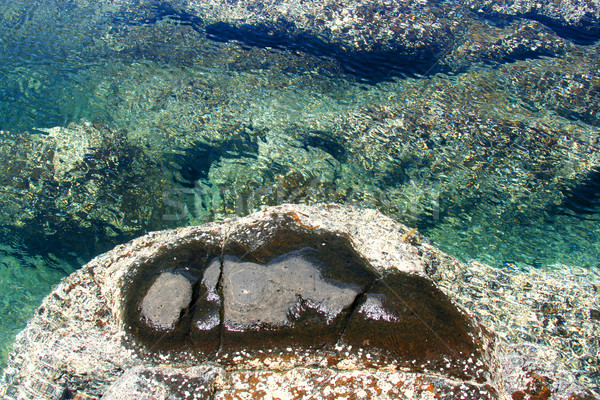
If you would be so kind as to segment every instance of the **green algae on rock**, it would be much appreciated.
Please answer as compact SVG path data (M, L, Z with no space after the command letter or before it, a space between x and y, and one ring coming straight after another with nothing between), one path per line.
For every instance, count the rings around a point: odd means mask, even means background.
M67 397L130 399L148 396L163 398L236 398L254 394L268 395L276 393L295 398L336 398L355 391L371 398L427 398L431 393L443 399L502 399L530 391L530 386L541 375L545 389L564 397L594 398L565 373L555 374L541 367L548 357L541 351L529 359L526 347L496 336L434 284L425 273L462 268L461 263L420 239L411 245L405 238L415 232L376 212L340 206L317 207L282 205L236 220L148 234L94 259L58 286L18 338L0 389L5 398L57 399ZM171 327L155 326L144 317L140 305L151 292L157 278L165 274L175 275L193 285L192 302ZM263 298L270 310L261 310ZM507 383L502 373L515 378Z
M118 242L141 233L146 229L166 225L162 218L165 206L160 198L151 193L161 193L170 187L171 179L136 146L129 142L125 132L111 130L105 126L86 123L82 125L72 124L65 128L56 127L37 134L27 133L4 135L0 139L0 166L5 172L0 179L3 194L0 198L0 220L4 226L16 229L31 241L50 238L84 254L94 254L94 249L103 248L107 244L95 242L101 237Z

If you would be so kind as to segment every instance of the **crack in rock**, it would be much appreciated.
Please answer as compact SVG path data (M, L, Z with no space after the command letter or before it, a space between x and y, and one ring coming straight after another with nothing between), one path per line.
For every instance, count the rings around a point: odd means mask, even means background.
M127 313L134 336L148 348L172 355L192 353L200 360L213 360L221 364L239 367L259 360L277 369L319 364L323 360L340 368L356 365L377 368L392 365L415 371L431 371L483 382L485 369L473 369L469 363L479 359L482 352L473 338L473 325L428 279L392 270L381 276L354 250L346 238L333 234L305 232L286 228L284 220L270 230L266 226L250 227L238 232L232 231L225 242L216 248L207 248L203 243L189 244L183 249L174 248L171 252L142 266L140 276L160 282L164 277L180 281L191 288L191 281L196 280L197 285L189 315L176 319L182 307L180 297L188 293L180 288L173 289L172 294L154 295L154 286L132 283L129 304L137 307ZM159 308L172 309L160 324L148 323L147 299L153 299ZM264 232L259 243L251 241L256 229ZM143 298L141 310L133 299ZM183 273L190 275L190 280L184 278Z

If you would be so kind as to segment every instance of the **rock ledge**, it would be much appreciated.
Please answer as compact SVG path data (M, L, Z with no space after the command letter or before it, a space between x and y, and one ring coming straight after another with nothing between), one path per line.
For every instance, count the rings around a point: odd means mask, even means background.
M0 392L6 399L97 399L193 399L272 398L338 398L351 395L357 398L389 398L494 399L537 398L594 399L594 394L579 385L572 374L551 357L552 349L502 338L481 323L481 310L461 308L458 304L469 305L462 295L448 290L451 273L466 272L468 267L433 247L415 232L375 211L328 205L321 206L281 205L241 218L194 227L150 233L96 258L63 281L44 301L16 342L0 386ZM175 309L165 323L153 324L140 317L140 305L162 275L177 280L177 296L166 299ZM252 313L265 300L272 309L265 308L265 319Z

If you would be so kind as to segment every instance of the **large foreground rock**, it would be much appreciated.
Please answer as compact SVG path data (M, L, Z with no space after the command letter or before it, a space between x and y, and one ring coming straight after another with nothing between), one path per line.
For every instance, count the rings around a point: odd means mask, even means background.
M513 399L536 398L593 399L593 394L579 385L548 348L500 337L478 319L481 309L461 292L448 290L466 266L429 245L416 233L375 211L336 206L315 207L282 205L240 219L149 234L98 257L61 283L44 301L24 331L18 337L0 386L0 393L7 399L102 398L106 399L301 398L370 398ZM471 310L461 308L456 301L473 306Z

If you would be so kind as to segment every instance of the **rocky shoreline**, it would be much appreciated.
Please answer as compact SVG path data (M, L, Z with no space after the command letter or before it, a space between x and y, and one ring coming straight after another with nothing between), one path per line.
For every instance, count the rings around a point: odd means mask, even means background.
M134 399L149 395L155 398L244 398L252 393L266 396L277 393L283 398L310 398L314 390L322 398L337 398L347 391L366 398L391 398L402 396L426 399L432 391L442 398L503 399L527 398L592 399L597 397L586 386L594 388L600 322L598 318L598 271L561 277L564 287L557 286L552 274L541 271L526 272L497 270L481 264L466 265L438 250L416 232L374 211L334 205L313 206L281 205L241 218L194 227L150 233L98 257L63 281L44 301L24 331L18 336L1 384L1 392L6 399L34 398L41 399L84 398ZM237 251L252 259L262 259L302 245L294 235L310 238L321 238L328 234L347 239L353 251L381 277L393 273L434 282L462 311L473 331L469 336L482 350L475 367L487 372L469 378L456 376L450 366L409 367L403 364L401 352L390 362L372 364L370 352L342 350L344 339L337 339L337 346L299 349L298 344L253 354L242 350L227 357L223 346L215 357L205 358L194 349L182 347L176 330L167 329L156 342L144 345L138 337L140 331L128 329L127 299L139 276L155 277L163 270L182 274L178 261L190 273L193 262L184 260L209 252L230 254ZM425 292L407 290L400 293L418 303ZM575 341L582 341L582 353L567 353ZM436 332L417 329L411 334L416 338ZM444 351L435 345L424 354L436 359L432 349ZM269 331L260 334L251 329L259 343ZM373 331L370 341L376 343L380 337ZM423 318L429 318L431 313L419 308Z
M5 172L0 180L0 219L3 237L2 279L23 296L3 298L10 330L22 323L39 291L30 287L54 284L60 272L47 273L42 265L59 266L63 256L88 258L146 232L218 220L286 202L313 204L333 202L377 209L392 218L423 231L448 252L463 260L478 258L466 265L435 250L419 235L399 225L389 225L391 231L403 231L389 242L414 242L415 249L430 253L427 268L395 247L368 257L370 236L360 236L361 211L338 211L353 236L356 249L373 263L403 265L429 279L503 343L490 357L502 365L525 364L536 354L535 375L507 367L496 372L507 381L489 383L499 393L523 393L515 396L544 396L544 387L560 396L580 386L600 393L597 223L600 108L600 8L596 0L526 0L447 2L345 1L254 1L182 0L150 5L126 0L49 2L52 6L17 0L2 8L0 18L12 32L0 41L7 100L1 107L0 166ZM18 340L2 385L10 396L60 396L124 392L170 379L197 379L197 385L221 390L250 379L211 364L175 372L120 352L119 301L108 305L96 298L107 293L88 273L106 268L106 258L145 246L142 238L95 260L60 285ZM295 210L305 224L322 213L330 225L334 209L285 206L274 210ZM282 372L261 371L276 381L311 374L302 365ZM364 371L333 369L322 374L349 383ZM30 259L11 247L13 239L42 249ZM103 372L99 373L72 349L76 344L106 352L85 351ZM400 376L380 370L372 377L389 383ZM82 324L78 334L68 331L71 317ZM197 229L218 232L231 221ZM63 342L59 335L83 336L80 342ZM75 305L80 297L99 310ZM380 216L372 216L387 226L392 223ZM37 257L47 257L52 263L39 263ZM40 371L26 371L26 363Z

